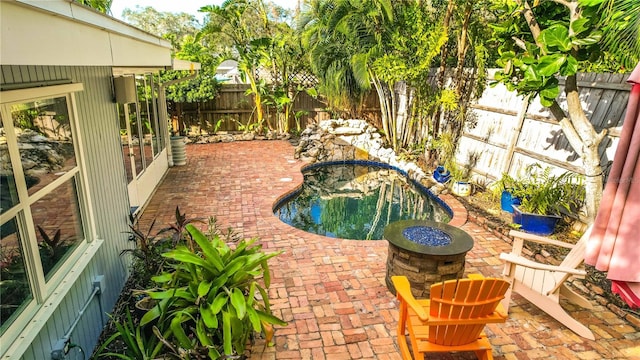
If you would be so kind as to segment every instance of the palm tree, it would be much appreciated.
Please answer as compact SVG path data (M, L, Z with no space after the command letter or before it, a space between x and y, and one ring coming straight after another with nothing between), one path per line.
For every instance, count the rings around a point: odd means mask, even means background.
M379 98L383 131L389 143L397 150L410 144L423 143L427 133L427 125L421 121L421 113L427 110L425 104L427 79L432 59L437 55L442 44L447 39L442 30L437 26L436 15L432 8L415 0L396 1L382 0L341 0L329 1L317 0L312 2L300 25L303 36L303 43L307 48L311 57L312 68L323 83L323 89L335 98L349 101L354 109L364 93L373 85Z
M210 43L222 42L230 48L230 52L237 58L238 68L250 85L250 90L254 97L256 121L255 126L258 131L263 130L264 114L263 98L264 88L263 84L257 76L258 69L265 63L267 55L264 50L270 42L267 30L269 24L262 0L227 0L221 5L211 5L201 8L201 11L207 12L209 16L202 33Z
M327 97L330 106L336 109L345 109L353 115L357 115L357 110L367 92L371 87L366 64L361 61L362 55L367 53L378 44L369 42L372 29L365 28L370 24L362 15L368 11L373 12L387 5L386 10L383 14L391 15L388 1L365 0L352 2L343 0L334 1L320 0L313 0L301 14L298 24L298 29L301 34L303 45L307 51L312 70L320 80L320 92Z

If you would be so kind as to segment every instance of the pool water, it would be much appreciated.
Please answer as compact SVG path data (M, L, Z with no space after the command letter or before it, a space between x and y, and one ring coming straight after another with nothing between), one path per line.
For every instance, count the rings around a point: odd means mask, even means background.
M363 240L378 240L383 238L384 227L389 223L400 220L430 220L442 222L448 222L451 218L450 210L444 208L443 203L425 189L419 189L411 180L396 170L371 164L342 163L307 167L303 172L304 181L300 190L276 205L274 212L283 222L308 232L336 238Z

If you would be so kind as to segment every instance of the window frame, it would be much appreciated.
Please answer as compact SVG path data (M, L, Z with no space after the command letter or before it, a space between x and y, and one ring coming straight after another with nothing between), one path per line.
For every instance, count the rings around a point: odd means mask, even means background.
M24 262L32 298L1 334L0 356L5 357L8 350L15 350L17 343L26 343L19 346L25 348L31 343L26 341L25 337L35 338L48 319L97 252L103 241L97 237L85 161L83 154L84 146L81 135L80 124L75 97L75 93L84 90L83 84L79 83L14 90L1 91L0 109L17 192L18 200L16 204L0 215L0 219L5 222L15 218L19 235L21 240L20 244L24 257ZM11 112L11 105L61 97L65 97L72 135L76 163L74 167L30 196L27 188ZM32 220L31 207L34 203L53 192L68 181L74 182L84 238L79 240L74 249L57 264L52 275L46 280L40 257L35 227ZM19 336L23 339L19 342L15 341Z

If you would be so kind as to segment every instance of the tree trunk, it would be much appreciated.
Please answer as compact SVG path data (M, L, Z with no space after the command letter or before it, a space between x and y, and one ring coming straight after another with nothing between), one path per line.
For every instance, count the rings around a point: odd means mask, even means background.
M446 65L446 60L448 55L448 51L447 42L442 45L440 57L441 55L440 64L438 78L437 82L438 86L442 88L444 84ZM451 18L455 7L455 0L448 0L446 12L443 21L443 31L448 34L450 23Z
M551 108L552 113L560 123L562 130L573 149L577 152L582 159L585 172L585 188L586 192L585 203L587 221L591 223L594 219L601 199L603 188L603 173L600 161L599 146L606 134L604 131L597 133L587 117L582 107L579 96L576 75L567 77L565 84L565 91L567 99L569 118L555 101Z
M381 120L385 136L388 142L392 144L391 137L391 131L394 131L389 127L391 114L390 109L389 110L390 105L387 100L387 96L385 94L385 90L380 80L375 76L371 73L371 78L374 84L379 101L381 110Z
M587 222L593 222L602 196L603 186L603 176L600 164L599 146L607 131L597 133L585 113L580 100L576 75L566 77L565 88L568 107L568 117L555 100L550 108L551 112L559 123L572 148L577 152L582 159L585 172L585 205ZM543 50L546 55L545 48L538 40L541 30L530 5L527 0L517 2L524 6L523 14L525 18L537 45ZM575 6L569 15L574 16Z
M402 144L405 137L407 117L408 107L409 102L408 95L408 87L405 81L400 81L395 84L394 89L397 94L397 100L396 107L397 107L395 123L395 138L394 144ZM399 150L394 148L395 152ZM399 145L395 145L399 147Z

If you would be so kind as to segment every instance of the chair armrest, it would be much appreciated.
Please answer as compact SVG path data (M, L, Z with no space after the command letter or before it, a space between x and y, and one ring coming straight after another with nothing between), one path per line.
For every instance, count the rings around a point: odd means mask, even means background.
M426 321L429 319L429 316L424 309L424 308L415 298L411 292L410 284L408 280L405 276L392 276L391 279L395 289L396 289L397 295L400 300L406 302L411 309L416 313L421 320Z
M535 242L543 244L547 244L566 248L571 249L576 245L569 243L552 239L545 237L523 232L514 230L511 230L509 233L510 236L533 242Z
M584 277L587 273L583 270L573 268L557 266L539 263L511 253L500 253L500 259L510 263L533 269L548 271L560 272L575 275L573 276Z

